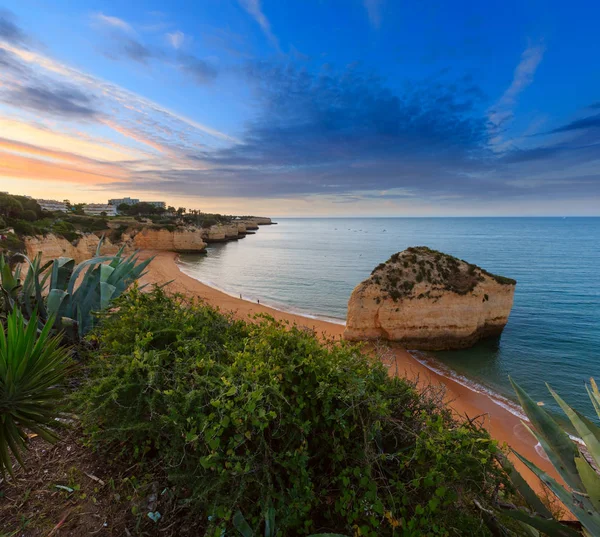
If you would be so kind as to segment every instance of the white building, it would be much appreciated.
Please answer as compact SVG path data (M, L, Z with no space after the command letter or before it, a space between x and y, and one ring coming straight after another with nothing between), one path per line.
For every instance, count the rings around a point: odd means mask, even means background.
M37 202L43 210L50 211L54 211L67 212L67 206L65 202L54 200L36 199Z
M115 205L107 204L86 204L83 208L84 213L88 215L102 216L104 212L107 216L117 216L117 208Z
M140 200L135 198L125 197L126 198L122 198L112 199L108 200L108 203L117 207L122 204L131 205L129 206L134 205L140 203Z
M146 203L155 207L164 208L166 208L166 202L162 201L146 201L142 203Z

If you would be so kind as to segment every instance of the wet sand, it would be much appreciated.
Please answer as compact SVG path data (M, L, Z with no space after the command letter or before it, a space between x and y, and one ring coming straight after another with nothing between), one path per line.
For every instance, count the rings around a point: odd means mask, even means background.
M550 474L557 477L556 473L550 463L539 455L535 448L536 442L522 424L520 419L485 394L474 391L450 378L438 374L419 362L403 349L396 347L384 357L384 362L389 365L390 374L402 376L412 379L418 378L420 383L444 387L447 400L451 407L458 415L472 419L479 417L492 436L501 444L506 444ZM170 291L201 299L224 312L233 312L236 317L245 319L259 313L269 314L276 319L312 329L318 334L328 338L341 339L345 326L325 321L306 317L301 315L285 312L230 296L220 291L208 286L181 272L176 262L177 254L170 252L142 251L140 257L156 256L148 268L148 272L139 283L162 284L172 280L168 287ZM512 460L534 488L539 490L541 486L535 477L513 456Z

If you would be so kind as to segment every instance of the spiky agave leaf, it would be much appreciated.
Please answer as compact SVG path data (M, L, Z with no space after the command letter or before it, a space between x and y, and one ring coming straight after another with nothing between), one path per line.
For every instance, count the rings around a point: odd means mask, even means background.
M600 418L600 391L594 379L590 377L590 383L593 389L590 389L586 384L586 389L590 398L599 418Z
M32 261L23 255L23 259L29 266L24 283L18 289L16 277L4 259L0 259L0 282L6 282L6 287L2 284L3 293L8 297L9 311L18 307L27 318L31 318L36 309L39 331L51 316L55 319L55 328L64 331L66 337L72 339L83 338L95 324L94 314L109 307L111 301L119 296L135 281L143 275L146 268L153 258L139 262L137 251L123 258L123 246L115 256L98 256L76 265L72 258L59 258L43 264L40 253Z
M12 473L10 451L22 465L21 452L26 448L27 430L49 441L56 441L56 436L50 427L59 413L58 406L64 395L60 387L70 364L68 351L60 346L60 336L50 336L52 318L38 334L37 325L37 313L27 323L19 309L14 309L7 318L6 327L0 330L0 473Z
M571 512L583 526L585 529L593 535L600 535L600 513L596 510L581 507L581 503L582 496L580 490L573 493L569 492L550 476L528 460L515 452L513 453L536 475Z
M575 458L579 456L579 452L571 439L548 413L541 407L515 382L509 377L518 397L522 407L535 429L534 433L540 442L552 464L570 487L576 490L582 490L583 485L575 463Z
M501 454L499 458L502 466L516 490L520 493L532 511L546 519L552 518L552 514L550 511L527 482L517 470L507 456Z
M547 383L548 389L561 408L568 417L576 431L584 442L595 463L600 466L600 429L595 425L570 407Z
M547 519L539 516L535 516L519 509L508 511L505 513L512 518L521 522L550 537L581 537L580 533L568 527L553 519Z

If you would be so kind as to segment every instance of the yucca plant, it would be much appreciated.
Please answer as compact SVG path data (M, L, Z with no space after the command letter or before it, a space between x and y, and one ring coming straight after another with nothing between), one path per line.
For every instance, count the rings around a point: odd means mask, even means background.
M21 270L18 266L13 273L8 263L0 255L0 284L8 310L18 308L29 319L36 310L41 328L50 318L54 319L53 329L63 331L70 340L74 341L83 337L93 328L95 321L94 313L107 308L112 300L118 297L135 281L142 276L152 258L139 262L137 251L126 257L122 256L123 248L114 256L100 256L101 240L96 251L96 256L77 265L72 258L57 258L42 265L40 253L32 260L24 256L20 256L22 261L29 267L23 280L21 276Z
M576 444L548 412L541 407L516 383L510 379L525 413L531 422L531 426L524 424L536 438L556 470L565 483L565 487L524 457L515 452L516 457L525 464L572 514L579 522L585 536L600 536L600 476L598 472L600 465L600 428L579 412L573 409L547 384L548 389L558 404L568 417L584 445ZM544 534L549 536L572 537L582 534L575 529L554 519L548 509L511 465L508 471L515 486L529 506L529 511L515 509L508 511L509 516L515 518L525 525L530 535ZM585 386L594 407L600 418L600 392L593 378L590 387Z
M26 448L27 432L35 434L53 443L57 438L51 427L60 413L59 405L63 397L62 383L70 363L68 350L61 346L61 336L50 336L51 322L46 323L40 332L37 328L37 315L35 311L28 323L19 309L15 309L7 316L6 327L1 326L0 333L0 474L7 472L12 475L10 451L22 466L21 452Z

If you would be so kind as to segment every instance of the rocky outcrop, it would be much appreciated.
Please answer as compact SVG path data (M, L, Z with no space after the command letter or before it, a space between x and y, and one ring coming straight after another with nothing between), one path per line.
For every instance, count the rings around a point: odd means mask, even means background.
M98 236L91 234L84 235L76 242L72 243L61 237L51 234L43 236L29 237L24 238L27 256L32 259L40 252L42 255L42 263L59 257L67 257L72 258L78 263L92 257L96 254L97 248L100 240ZM105 239L100 250L101 255L112 255L116 254L122 244L112 244L110 240ZM129 253L132 249L126 242L125 247L125 251Z
M120 240L113 244L109 239L105 238L101 250L101 255L114 255L123 244L125 253L143 249L172 251L182 253L204 252L208 243L223 242L242 238L249 234L260 225L269 225L273 223L270 218L258 217L238 219L225 224L216 224L206 228L187 227L189 228L178 227L174 229L159 228L137 222L126 221L122 222L117 221L109 222L109 231L123 228L127 225L127 230L120 236ZM78 263L95 255L100 238L92 233L84 234L76 241L72 243L62 237L50 234L44 236L30 237L25 238L27 255L32 258L41 251L43 261L61 257L71 257Z
M500 335L507 322L512 306L516 281L492 274L477 266L425 247L414 247L393 255L388 261L377 266L369 278L358 285L350 297L344 338L348 340L367 340L380 338L399 342L408 349L437 350L465 348L471 346L481 338Z
M195 229L170 231L166 229L154 229L146 227L140 231L130 230L123 234L120 241L113 243L106 237L103 242L100 251L100 255L115 255L123 245L125 254L142 249L171 251L180 253L205 252L206 245L199 230ZM96 234L85 234L72 243L61 237L53 234L43 236L29 237L24 238L27 256L33 258L41 251L43 262L60 257L67 257L72 258L78 263L95 256L100 239Z
M198 229L194 228L181 230L177 229L173 231L166 229L153 229L147 227L136 233L133 237L133 245L138 249L164 250L182 253L200 252L204 252L206 247L206 243L203 239L202 234Z
M277 224L269 218L265 217L249 217L236 220L236 222L241 223L245 226L246 230L258 230L259 226L266 225L272 225Z

